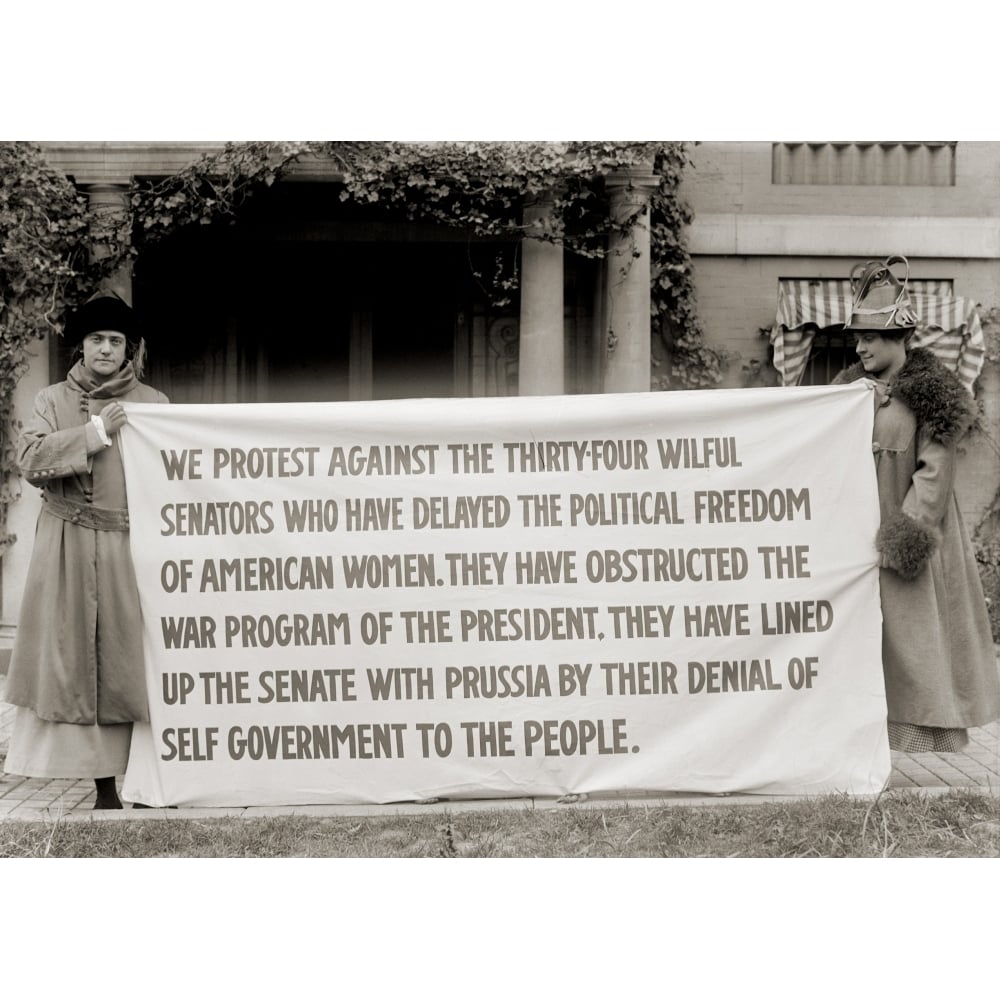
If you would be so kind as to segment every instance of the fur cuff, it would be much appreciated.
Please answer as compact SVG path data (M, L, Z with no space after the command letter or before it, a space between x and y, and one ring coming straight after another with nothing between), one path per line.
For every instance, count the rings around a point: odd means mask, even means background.
M876 547L883 555L882 564L894 570L905 580L913 580L923 571L931 554L937 546L938 538L936 533L901 512L890 517L882 523L876 537Z

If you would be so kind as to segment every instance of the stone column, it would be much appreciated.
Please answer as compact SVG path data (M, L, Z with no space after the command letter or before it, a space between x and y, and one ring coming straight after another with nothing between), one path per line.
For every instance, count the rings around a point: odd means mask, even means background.
M560 245L525 237L521 245L522 262L519 334L518 395L561 395L564 391L564 273L563 250ZM523 220L526 226L546 216L552 208L551 199L542 199L524 207Z
M649 199L658 182L658 177L650 170L629 170L608 175L606 186L609 194L611 219L623 223L637 212L641 212L628 233L613 234L609 241L609 255L606 260L606 305L604 326L606 351L603 386L604 392L649 391L651 373L650 350L651 323Z
M357 303L352 310L350 324L349 365L349 400L355 401L372 399L374 386L373 369L373 313L366 300L362 303Z
M129 214L128 186L123 184L90 184L80 186L88 198L90 209L97 217L92 255L97 260L111 253L108 237L127 223ZM113 291L131 305L132 301L132 264L129 260L124 266L101 282L100 291Z

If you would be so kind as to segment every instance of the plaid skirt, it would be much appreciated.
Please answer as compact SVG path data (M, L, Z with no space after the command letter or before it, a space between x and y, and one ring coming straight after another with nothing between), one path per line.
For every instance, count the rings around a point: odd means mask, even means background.
M961 752L969 743L967 729L933 727L888 721L889 746L891 750L912 753L928 752L947 753Z

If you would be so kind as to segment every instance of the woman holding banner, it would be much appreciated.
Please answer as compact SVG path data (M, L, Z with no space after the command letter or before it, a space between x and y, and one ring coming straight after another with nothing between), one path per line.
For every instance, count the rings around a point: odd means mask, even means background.
M982 587L972 547L953 491L957 444L975 421L975 403L958 378L927 349L909 346L916 323L906 290L906 279L893 272L909 265L899 256L858 265L851 274L855 299L846 329L854 334L859 362L838 375L836 383L868 378L875 390L873 446L882 521L875 543L880 554L880 584L883 619L883 656L890 749L909 752L959 752L968 744L967 730L1000 718L1000 681Z
M43 501L23 597L22 609L4 697L18 707L5 767L6 772L35 777L94 778L96 787L95 809L122 808L114 780L127 766L133 721L148 719L139 602L129 546L128 510L118 433L127 420L122 401L168 403L166 396L139 381L145 349L133 310L116 295L99 294L88 301L68 319L66 335L78 358L65 380L40 391L16 446L21 474L41 490Z

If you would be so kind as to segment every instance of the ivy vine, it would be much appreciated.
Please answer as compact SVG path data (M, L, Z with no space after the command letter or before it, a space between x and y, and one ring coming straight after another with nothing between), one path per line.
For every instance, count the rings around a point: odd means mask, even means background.
M661 376L653 387L658 389L711 387L721 381L726 358L724 354L707 346L697 313L693 263L687 248L685 234L694 214L679 193L682 176L690 161L685 146L676 143L660 147L654 163L659 182L650 203L651 308L654 326L663 340L670 358L671 371L669 376Z
M13 453L17 431L12 412L13 389L27 367L31 344L51 332L60 332L67 314L107 278L155 243L187 227L236 221L246 200L278 180L294 164L313 157L333 162L342 180L341 199L365 208L460 229L475 237L512 239L526 237L560 243L571 253L595 258L607 255L610 236L630 233L640 211L649 211L652 321L671 358L671 374L654 376L652 389L714 386L721 378L722 355L706 346L696 312L692 263L683 238L692 214L678 192L689 159L682 143L538 142L527 143L253 142L231 144L158 181L136 180L131 186L127 219L94 212L66 177L50 169L40 148L30 143L0 143L0 552L14 540L6 532L7 511L19 488ZM658 179L648 206L627 219L611 219L604 187L609 173L651 165ZM510 255L496 259L489 273L476 273L496 306L508 303L519 282L516 263ZM525 224L523 208L534 200L544 201L545 213Z
M17 496L18 480L15 470L14 451L18 427L13 418L13 392L28 366L31 345L51 332L60 332L67 304L78 299L92 282L87 247L91 222L86 201L66 178L49 168L37 147L22 143L0 144L0 553L13 539L6 531L8 509Z

